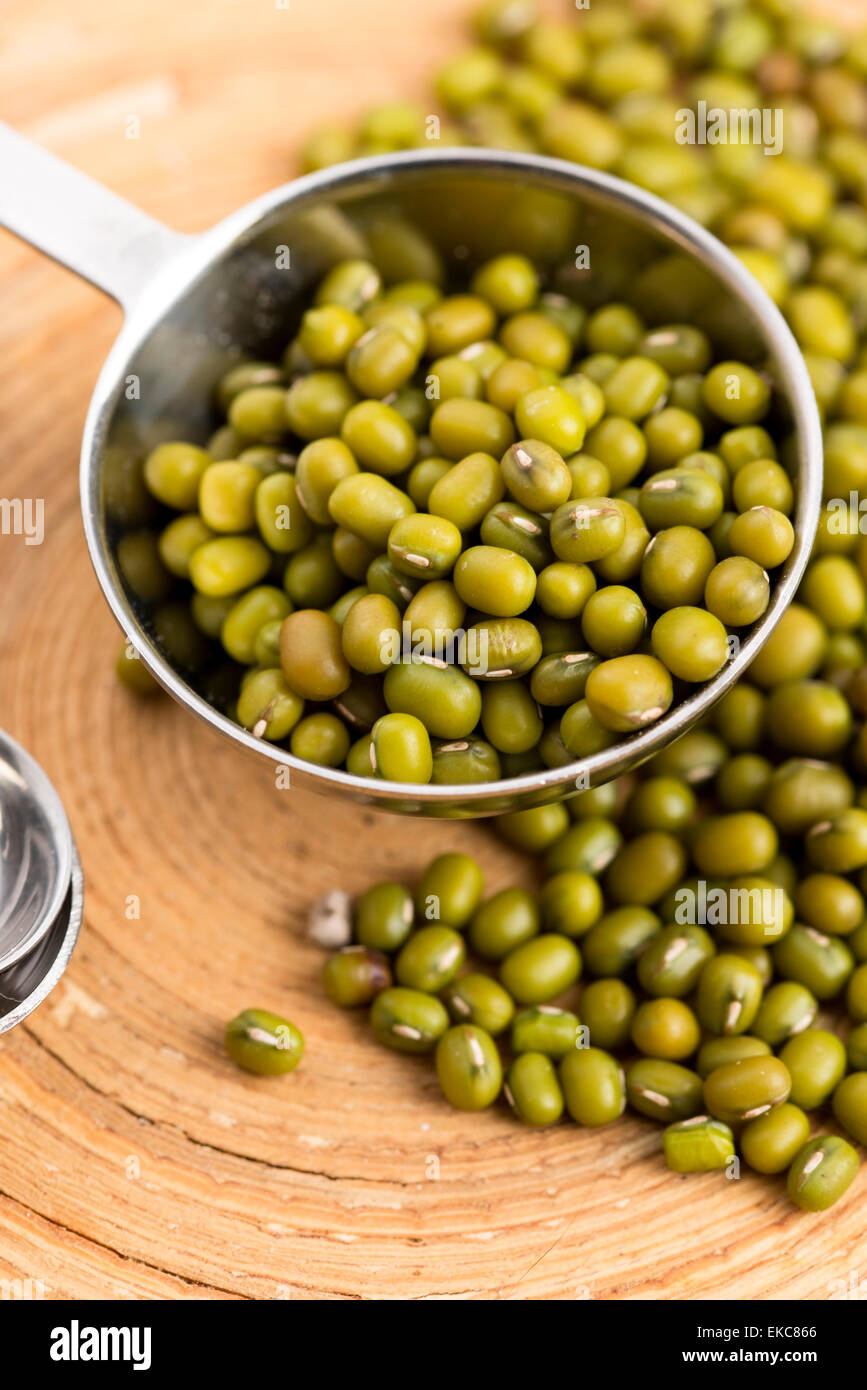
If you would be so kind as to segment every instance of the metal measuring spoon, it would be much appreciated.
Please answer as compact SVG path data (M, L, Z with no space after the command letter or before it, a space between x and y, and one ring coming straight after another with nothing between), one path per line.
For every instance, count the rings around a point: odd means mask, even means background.
M182 705L230 741L270 764L290 768L292 784L401 812L434 816L491 815L544 804L620 776L686 732L736 683L767 640L796 591L812 550L822 494L822 433L815 394L799 348L783 316L748 269L714 235L650 192L597 170L535 154L486 149L413 150L361 159L306 175L257 199L203 234L182 236L0 123L0 223L100 287L121 303L127 319L96 386L86 423L81 460L82 507L87 541L99 582L118 621L157 678ZM494 782L460 785L391 783L308 763L254 735L210 704L156 644L144 609L130 597L115 560L116 530L104 505L107 464L114 442L144 455L172 429L174 438L204 439L212 430L211 389L238 354L276 357L310 289L337 259L370 254L367 227L384 216L421 227L446 265L466 269L467 255L502 249L504 228L509 227L510 249L542 258L553 283L579 288L585 272L575 259L576 246L593 248L593 274L615 286L659 256L709 302L722 295L727 353L770 365L777 403L794 425L795 545L777 580L769 606L720 672L647 727L585 758ZM539 237L539 206L556 233ZM537 211L521 218L529 199Z
M77 851L73 842L72 849L72 872L67 894L60 911L37 947L9 970L0 972L0 1034L11 1029L31 1013L51 992L65 971L78 937L83 917L83 874Z
M63 806L51 782L33 758L7 735L0 730L0 995L6 972L32 955L54 926L69 893L74 850L70 827Z

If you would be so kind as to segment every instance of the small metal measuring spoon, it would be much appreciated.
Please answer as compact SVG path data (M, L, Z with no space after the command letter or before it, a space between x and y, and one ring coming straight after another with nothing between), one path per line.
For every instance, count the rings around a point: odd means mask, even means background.
M24 1019L49 993L64 972L79 932L83 910L83 874L68 820L56 790L36 761L11 737L0 730L0 1034Z
M66 969L76 943L82 922L84 889L83 874L77 850L72 844L72 872L66 897L57 916L35 950L21 959L8 971L0 972L0 1034L10 1030L30 1014L52 991Z
M97 576L115 617L160 682L181 704L222 736L271 764L289 765L293 784L398 812L436 816L490 815L555 801L581 787L598 785L635 767L692 727L746 671L792 601L810 555L821 503L822 430L809 374L788 324L754 277L716 237L657 196L597 170L538 155L483 149L412 151L358 160L311 174L267 193L201 235L176 233L0 123L0 223L116 298L127 320L105 364L91 401L81 453L81 496L86 537ZM793 471L797 487L794 549L780 573L767 609L717 676L697 688L654 724L582 760L495 782L459 786L388 783L304 762L243 729L216 708L168 660L152 637L147 614L125 587L116 559L117 528L106 514L106 471L112 445L142 454L167 437L205 440L216 425L210 407L214 385L239 353L268 358L282 351L305 297L332 263L346 256L369 256L368 230L384 217L421 229L448 267L466 270L466 256L525 249L552 271L574 276L576 247L592 248L593 281L613 299L655 257L667 259L686 314L699 275L708 293L723 296L739 359L745 336L755 349L747 359L767 363L794 430ZM540 234L540 199L546 209Z
M73 843L70 827L59 796L40 766L12 739L0 730L0 989L4 973L35 950L55 923L68 894L73 861Z

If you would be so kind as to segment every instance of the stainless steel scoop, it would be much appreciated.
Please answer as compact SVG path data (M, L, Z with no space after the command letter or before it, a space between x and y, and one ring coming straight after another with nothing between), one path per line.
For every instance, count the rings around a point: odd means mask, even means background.
M67 896L72 868L73 848L69 824L59 797L41 767L13 740L0 730L0 976L33 951L50 930Z
M800 352L782 316L751 275L716 238L661 200L632 185L587 168L537 156L480 150L412 152L363 160L309 175L259 198L203 234L187 236L173 232L7 128L0 126L0 223L116 298L127 319L98 379L88 414L81 452L81 498L88 545L100 584L118 621L166 690L213 729L273 765L289 766L292 783L397 811L447 817L492 814L560 799L580 786L598 785L632 768L691 727L742 675L790 603L809 556L821 501L822 439L814 395ZM773 376L778 404L792 421L798 499L795 549L777 581L770 606L717 677L694 691L655 724L587 760L494 783L464 786L390 784L304 763L248 733L209 704L167 660L152 638L145 611L125 589L114 559L115 534L103 507L106 448L114 443L144 451L166 438L206 439L213 428L212 387L237 354L277 355L293 334L303 296L332 263L348 255L368 255L399 279L434 259L457 270L505 249L525 250L548 268L550 283L590 303L640 294L647 265L660 262L667 293L663 321L681 320L712 310L717 349L765 365ZM416 229L400 249L388 231L397 225ZM660 322L649 291L643 310L649 322Z
M51 782L33 758L7 735L0 730L0 1034L24 1019L48 994L67 967L81 924L83 905L83 875L65 811Z
M83 916L84 888L83 873L77 850L73 844L71 875L66 895L60 910L36 948L7 971L0 972L0 1033L6 1032L21 1022L39 1006L54 988L67 968L81 928Z

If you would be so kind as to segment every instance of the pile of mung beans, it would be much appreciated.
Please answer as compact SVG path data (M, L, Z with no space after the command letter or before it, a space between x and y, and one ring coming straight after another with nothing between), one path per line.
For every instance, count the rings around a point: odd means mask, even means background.
M403 1052L433 1052L446 1099L471 1111L491 1104L502 1090L520 1120L541 1127L564 1114L588 1127L615 1121L627 1105L664 1125L663 1152L675 1171L729 1170L736 1152L758 1173L786 1173L791 1199L807 1210L826 1209L851 1185L867 1135L867 542L867 226L867 36L853 38L787 0L619 0L540 18L534 0L489 0L475 16L473 44L436 77L433 126L425 102L381 105L350 129L323 129L306 144L305 168L393 150L463 143L552 154L614 173L666 198L725 240L786 315L808 366L825 428L825 501L812 559L799 595L742 683L697 727L632 776L555 805L500 818L498 830L511 844L540 858L544 878L536 894L513 887L485 899L480 868L464 854L441 856L416 886L377 884L355 904L354 940L326 963L325 990L341 1006L369 1005L375 1036ZM352 674L329 708L306 713L282 664L277 626L299 614L267 610L238 663L254 668L239 719L263 733L260 696L294 690L289 744L300 756L391 777L428 761L424 736L382 739L382 760L368 731L389 714L423 717L439 700L400 710L382 702L382 674L355 667L342 646L348 613L363 600L386 598L404 615L423 590L422 627L468 608L476 621L535 627L534 662L504 681L480 682L480 714L463 735L432 728L431 779L469 781L580 758L642 723L641 681L615 682L619 714L594 697L594 672L637 657L681 681L706 680L721 649L714 621L737 631L764 611L769 572L792 548L785 452L762 424L761 375L744 377L757 414L734 419L715 409L712 355L694 323L649 326L619 302L586 315L546 290L532 267L510 256L467 286L385 285L370 300L318 304L281 365L248 364L220 387L229 423L209 442L199 471L230 460L279 478L311 530L294 578L263 570L244 586L332 619L330 676L345 662ZM328 438L354 453L342 423L358 404L385 403L416 436L418 452L392 472L362 464L411 500L404 523L439 517L457 527L460 548L445 575L422 582L405 567L408 550L379 533L362 570L361 536L330 508L335 449L305 503L303 473L278 441L233 430L232 405L250 391L292 391L323 372L341 383L328 405L345 413ZM126 581L155 607L154 628L169 653L223 637L231 594L185 598L171 591L215 528L190 490L172 567L128 500L143 483L121 468L116 516L132 518ZM501 496L487 500L488 534L476 535L435 503L467 456L436 441L429 424L447 395L453 412L480 404L502 413L513 436L471 441ZM754 145L680 145L674 137L683 107L781 111L784 151L770 157ZM635 550L560 556L550 537L556 511L589 497L617 504ZM498 547L535 588L527 607L503 616L460 594L454 572L468 550ZM571 495L515 493L534 478L512 451L530 439L567 466ZM431 343L427 324L456 298L489 318L465 339ZM687 609L702 626L701 669L678 668L684 646L657 621ZM663 472L680 474L684 512L648 511L647 483ZM315 361L325 307L352 341L335 361ZM355 383L348 362L370 333L392 345ZM434 410L414 374L421 363L446 386ZM500 298L519 266L534 295L521 304ZM417 359L404 381L377 377L382 360ZM541 409L526 427L516 413L526 394L566 411ZM552 550L527 552L527 512ZM555 432L580 412L585 427L579 444ZM336 568L343 593L329 593L321 575ZM576 683L568 655L590 656ZM239 624L241 650L260 613Z
M803 1209L824 1209L846 1192L859 1166L851 1141L867 1146L867 553L861 506L867 495L867 43L785 2L604 4L557 19L539 18L530 0L492 0L475 17L475 47L451 61L437 78L437 99L451 116L443 141L542 151L612 171L666 197L724 238L783 310L804 353L825 426L825 502L812 560L799 596L748 675L700 726L652 760L640 775L582 793L565 804L502 817L497 828L510 843L541 857L546 878L538 894L510 888L484 901L479 870L459 854L433 863L413 899L400 884L375 887L356 904L355 942L326 965L326 991L340 1004L372 1002L376 1036L407 1051L434 1049L445 1096L468 1109L491 1103L501 1088L500 1039L511 1043L503 1091L516 1114L529 1124L554 1123L564 1111L586 1126L615 1120L626 1106L664 1123L664 1156L676 1171L727 1169L736 1151L758 1173L788 1173L789 1195ZM672 138L679 108L701 101L728 108L774 107L784 113L785 145L777 157L743 147L684 148ZM403 103L370 112L355 132L324 130L307 144L306 166L425 143L423 108ZM599 386L636 347L607 342L590 366ZM401 942L376 934L377 902L382 926L403 902ZM446 876L438 924L429 921L431 886ZM449 980L424 979L440 955ZM466 974L464 938L481 964ZM757 456L737 460L731 479Z
M653 759L645 771L554 805L503 816L496 827L510 845L539 857L544 877L539 891L508 887L486 898L480 866L463 852L442 854L427 867L413 892L401 882L379 883L360 896L353 911L353 941L326 959L323 988L333 1002L347 1008L368 1007L376 1039L406 1054L433 1053L444 1097L462 1110L486 1109L502 1092L517 1117L532 1127L555 1124L565 1113L583 1127L615 1122L627 1107L664 1124L665 1161L678 1172L724 1170L733 1177L736 1153L760 1174L788 1173L788 1193L802 1209L822 1210L842 1196L858 1172L858 1154L847 1138L810 1130L826 1109L850 1138L867 1145L867 797L858 797L845 760L835 760L801 708L825 703L828 729L841 705L850 731L853 714L836 684L784 676L769 687L741 684L720 703L709 726L696 729ZM848 1037L841 1041L834 1011L842 1005Z
M244 362L230 370L217 387L226 422L206 448L180 441L159 444L143 461L143 486L165 510L160 530L128 530L117 543L118 565L129 588L141 599L166 589L153 614L154 632L177 664L194 668L217 640L239 674L233 714L246 729L313 763L406 783L473 783L568 761L603 748L661 718L681 690L714 677L770 602L770 578L791 552L793 488L768 428L772 390L749 363L714 359L708 334L686 323L648 327L626 303L593 310L546 292L531 260L507 253L481 264L469 283L449 294L428 280L387 284L371 261L341 261L321 281L280 364Z

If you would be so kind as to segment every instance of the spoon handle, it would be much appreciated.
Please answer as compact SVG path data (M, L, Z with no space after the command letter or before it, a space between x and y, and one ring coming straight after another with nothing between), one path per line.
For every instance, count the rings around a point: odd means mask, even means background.
M111 296L128 312L155 274L183 248L189 238L164 226L96 181L0 122L0 224Z

